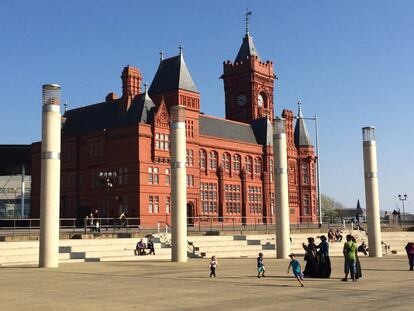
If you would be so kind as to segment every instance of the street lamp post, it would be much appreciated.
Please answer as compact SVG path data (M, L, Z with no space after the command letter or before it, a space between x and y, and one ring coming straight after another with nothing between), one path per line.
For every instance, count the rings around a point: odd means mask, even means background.
M405 201L406 201L408 196L406 195L408 194L401 195L400 193L398 196L399 199L402 203L403 211L403 215L402 222L404 225L405 221Z
M105 184L106 188L106 199L105 214L106 220L108 219L109 203L109 189L113 187L116 176L117 178L117 173L113 171L102 171L99 173L99 177L102 179Z

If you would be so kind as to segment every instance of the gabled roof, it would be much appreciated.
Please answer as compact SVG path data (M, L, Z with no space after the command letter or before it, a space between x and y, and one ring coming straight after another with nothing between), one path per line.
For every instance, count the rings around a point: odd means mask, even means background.
M298 146L313 146L312 142L308 133L305 122L303 118L301 108L299 104L298 114L298 118L295 127L294 133L294 137L295 145Z
M124 113L120 112L121 106L120 101L121 99L114 102L104 102L75 109L69 110L62 116L66 119L62 130L64 136L74 136L103 129L124 127L140 123L144 123L148 124L152 122L155 105L150 98L147 93L142 93L134 98L128 111Z
M167 59L161 60L156 74L152 82L148 92L150 95L155 94L161 94L170 91L180 89L198 93L198 91L193 81L183 57L181 52L180 55L173 57Z
M199 117L199 131L200 135L208 136L226 139L243 142L254 144L258 144L255 134L251 126L248 124L212 117L200 114Z
M253 56L257 56L260 61L260 58L256 49L253 41L253 37L249 35L251 34L246 33L246 35L244 36L242 44L236 57L235 62L238 62L246 60L246 58Z
M253 130L256 137L257 143L265 146L272 145L273 145L273 128L271 123L268 117L261 117L263 118L256 119L252 121L251 125Z

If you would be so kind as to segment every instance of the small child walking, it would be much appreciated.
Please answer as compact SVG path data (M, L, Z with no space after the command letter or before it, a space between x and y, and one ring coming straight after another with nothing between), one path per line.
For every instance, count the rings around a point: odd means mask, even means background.
M265 277L265 269L263 261L263 253L260 252L258 257L257 258L257 264L258 276L256 277L260 278L261 276L264 277Z
M210 279L212 276L216 277L216 273L215 273L217 266L218 268L218 263L216 257L217 256L212 256L209 266L210 270Z
M300 263L296 258L295 260L295 256L293 253L288 256L292 259L291 260L288 267L287 273L289 273L290 268L292 267L292 271L294 275L298 281L301 285L301 287L304 287L303 281L303 277L302 268Z

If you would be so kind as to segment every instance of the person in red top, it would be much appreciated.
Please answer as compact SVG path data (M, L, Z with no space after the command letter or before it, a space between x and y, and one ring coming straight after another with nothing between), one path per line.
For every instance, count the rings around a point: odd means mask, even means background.
M405 248L408 257L410 269L408 270L413 271L414 269L414 243L412 242L408 242Z

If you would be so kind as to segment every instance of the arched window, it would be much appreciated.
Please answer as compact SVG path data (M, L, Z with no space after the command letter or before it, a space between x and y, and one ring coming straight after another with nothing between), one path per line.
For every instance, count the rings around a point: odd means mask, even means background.
M223 153L222 158L222 164L224 168L224 169L226 172L230 172L230 154L226 153Z
M255 158L254 163L254 173L257 175L261 174L261 159L259 158Z
M217 158L218 160L217 152L213 151L212 150L209 154L209 169L213 170L217 169Z
M233 172L238 173L239 171L240 173L241 159L240 155L236 154L233 157Z
M309 184L309 180L308 175L309 177L309 171L307 163L302 163L302 169L303 183L304 185L308 185Z
M205 150L201 150L199 151L200 161L199 159L200 163L200 168L204 170L206 170L207 166L206 164L207 162L206 163L207 154Z
M251 173L252 171L252 158L250 156L246 156L244 160L245 161L244 166L245 164L245 168L247 173Z

